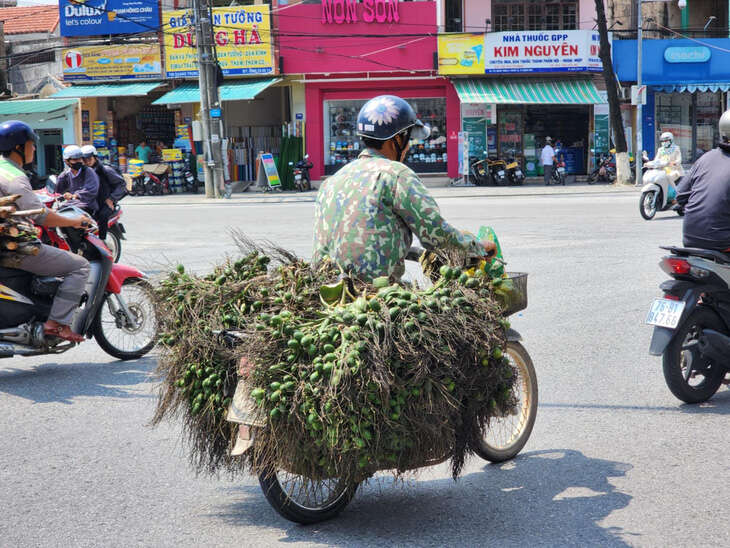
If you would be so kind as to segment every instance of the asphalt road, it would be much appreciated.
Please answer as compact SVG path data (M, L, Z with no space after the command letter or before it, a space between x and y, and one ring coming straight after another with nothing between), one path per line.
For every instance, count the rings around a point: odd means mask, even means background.
M647 354L651 330L642 322L664 276L657 266L660 245L680 242L681 222L673 213L662 213L650 223L638 216L638 193L590 195L439 199L443 212L456 226L474 231L484 223L496 228L511 269L529 272L530 307L511 322L523 335L539 375L540 407L533 435L519 458L499 467L472 457L458 483L451 480L446 465L421 470L416 477L396 486L387 476L360 489L351 504L337 520L307 528L287 522L270 508L253 477L196 477L189 468L178 424L170 423L152 430L148 425L155 406L155 356L123 363L106 356L92 341L60 357L3 360L0 365L0 546L265 546L280 543L299 546L730 546L729 389L723 388L707 405L686 407L674 398L664 384L660 360ZM124 242L123 261L156 273L179 261L198 271L205 271L224 254L236 252L227 231L234 227L257 239L269 239L306 257L310 250L313 204L218 203L207 205L144 205L129 198L124 204L129 241Z

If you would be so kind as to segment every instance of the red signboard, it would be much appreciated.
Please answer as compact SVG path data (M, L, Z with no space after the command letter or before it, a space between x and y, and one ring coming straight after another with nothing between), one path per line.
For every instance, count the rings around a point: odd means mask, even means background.
M322 12L322 24L329 24L356 23L360 21L367 23L398 23L400 19L398 9L399 4L398 0L363 0L360 3L355 0L321 0Z

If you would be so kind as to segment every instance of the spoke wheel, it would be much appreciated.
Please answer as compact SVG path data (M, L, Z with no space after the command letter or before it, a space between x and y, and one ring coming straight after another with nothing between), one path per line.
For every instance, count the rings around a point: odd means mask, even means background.
M303 524L311 524L334 518L342 511L354 496L357 485L338 478L332 478L321 480L314 480L298 475L279 470L261 474L259 478L260 485L268 501L277 512L285 518L291 521Z
M506 354L517 373L513 389L517 402L514 414L491 418L484 434L477 452L482 458L491 462L501 462L511 459L521 451L529 438L535 422L538 402L538 393L537 378L531 358L524 347L518 342L509 341L507 345Z
M660 200L660 195L658 191L652 190L642 193L639 206L640 212L642 216L645 220L651 220L655 215L657 211L657 204Z
M119 237L113 229L108 229L107 236L104 242L111 252L115 263L119 261L121 254L121 242Z
M110 293L106 296L94 320L92 327L96 341L104 351L113 356L123 360L136 359L146 354L154 347L157 336L157 320L151 286L143 280L130 278L125 281L118 296ZM120 306L119 299L124 302L132 317L131 323Z
M663 370L666 382L671 392L679 399L687 403L699 403L708 400L719 388L725 376L725 368L700 354L698 339L703 328L708 328L724 333L726 329L721 319L711 310L705 307L698 307L690 316L684 324L678 331L663 354Z

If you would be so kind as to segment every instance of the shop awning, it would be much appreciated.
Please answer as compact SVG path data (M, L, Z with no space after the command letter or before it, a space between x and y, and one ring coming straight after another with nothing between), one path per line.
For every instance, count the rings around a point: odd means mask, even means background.
M81 98L92 97L108 97L131 96L145 96L151 91L164 84L164 82L136 82L134 83L103 84L75 85L64 89L51 96L53 99L71 97Z
M730 83L721 83L707 83L685 84L664 85L652 86L651 87L654 91L667 93L678 92L687 92L692 93L696 91L705 92L709 91L714 92L720 91L727 92L730 88Z
M587 79L548 79L516 78L511 80L499 79L454 79L453 82L461 102L466 103L516 104L601 104L605 103L592 81Z
M260 93L270 86L280 81L280 78L267 78L269 79L246 80L230 81L226 82L219 87L219 94L221 101L227 101L248 100L253 99ZM151 104L169 104L196 103L200 101L200 91L197 83L186 83L163 95Z
M18 101L9 100L0 102L0 116L10 116L26 114L43 113L49 113L64 109L77 103L76 99L35 99L33 100L16 100Z

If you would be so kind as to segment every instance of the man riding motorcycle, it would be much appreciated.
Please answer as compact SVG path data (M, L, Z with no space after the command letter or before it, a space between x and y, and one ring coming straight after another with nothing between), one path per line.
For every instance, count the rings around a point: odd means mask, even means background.
M679 184L677 190L677 202L686 208L683 223L683 244L687 247L702 248L730 252L730 110L724 112L719 121L719 133L720 141L717 148L703 154L695 163L689 173Z
M363 280L370 280L382 276L398 279L405 273L405 259L415 233L426 248L461 247L478 256L490 256L496 251L493 242L479 243L474 236L455 229L444 220L436 203L416 174L402 162L406 156L411 138L419 140L426 139L431 132L418 118L410 105L398 96L382 95L369 100L360 110L357 120L357 132L366 147L356 160L345 166L321 185L316 202L314 247L313 258L315 262L328 256L347 272Z
M38 255L6 255L0 262L0 266L24 270L40 276L59 276L64 278L56 293L48 319L44 325L44 334L79 343L85 339L71 330L72 319L84 292L90 269L87 260L80 256L46 245L41 245ZM21 197L14 203L21 211L43 210L30 217L35 223L50 227L68 227L81 228L91 220L84 216L67 218L45 208L32 189L23 167L32 163L35 152L36 135L30 126L20 121L7 121L0 124L0 196L19 194Z
M66 200L70 200L91 214L95 214L98 208L97 198L99 189L99 179L93 169L84 166L81 148L76 145L68 145L63 151L63 159L68 169L63 172L57 179L56 192L63 195Z
M81 146L82 158L85 166L90 169L94 170L99 180L99 184L97 198L97 210L95 218L99 227L99 236L101 240L106 240L109 219L113 214L117 203L126 195L126 186L124 180L118 172L110 166L104 164L98 160L96 148L92 145Z

